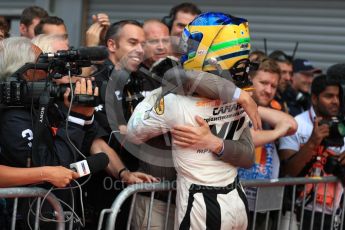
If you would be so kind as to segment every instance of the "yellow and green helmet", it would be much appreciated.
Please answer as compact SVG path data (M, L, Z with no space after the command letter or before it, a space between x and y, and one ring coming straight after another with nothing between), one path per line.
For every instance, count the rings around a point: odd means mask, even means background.
M227 14L214 12L208 12L199 15L189 24L184 29L180 43L180 49L182 53L181 60L184 69L200 70L205 71L212 71L216 70L215 65L210 64L212 60L216 60L222 70L227 70L234 66L235 63L242 59L247 59L251 48L248 24L247 20L242 18L238 18Z

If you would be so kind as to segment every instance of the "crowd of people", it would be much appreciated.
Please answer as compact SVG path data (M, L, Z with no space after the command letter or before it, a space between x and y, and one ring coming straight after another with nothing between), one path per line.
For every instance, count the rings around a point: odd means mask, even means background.
M173 7L168 15L162 19L153 18L140 22L134 19L126 19L112 23L104 12L92 16L92 23L85 33L85 47L104 46L109 55L102 61L93 62L82 68L78 75L54 77L45 69L37 69L36 65L23 72L17 72L27 63L40 63L43 54L69 50L68 29L61 18L49 15L45 10L37 6L28 7L22 11L19 28L21 37L11 37L7 19L0 16L0 83L18 80L29 82L50 82L55 85L68 85L61 98L52 98L43 90L36 101L32 100L23 106L8 106L3 101L0 110L0 187L25 186L42 186L46 188L66 188L54 192L63 202L74 203L70 193L78 193L74 188L79 182L84 183L82 196L86 204L86 222L76 221L75 226L94 230L102 209L108 208L115 197L130 183L177 182L177 192L173 194L168 217L168 229L245 229L252 224L251 213L255 210L256 188L242 188L240 180L273 179L281 177L300 177L337 175L324 169L325 163L332 157L340 167L345 166L344 131L336 132L338 125L345 125L344 115L345 64L335 64L324 73L305 59L290 56L280 49L268 54L259 50L251 51L249 23L246 19L223 13L203 12L193 3L183 3ZM332 212L341 208L343 188L335 183L329 183L324 201L325 186L308 187L306 194L298 191L296 201L299 206L304 195L310 200L305 204L303 228L309 228L313 214L310 199L317 195L314 230L321 225L321 214L325 214L324 229L333 229ZM70 164L104 152L110 161L105 170L85 179L70 168ZM131 229L146 229L151 193L137 194ZM163 192L154 192L151 227L164 230L168 195ZM0 198L0 229L8 228L11 203ZM126 225L130 205L125 203L115 227L121 229ZM71 97L97 98L97 104L76 103ZM31 219L17 215L18 228L26 229ZM110 190L105 188L104 180L110 177L118 186ZM257 218L257 229L265 225L266 217L261 212ZM280 229L273 214L270 218L270 229ZM22 204L23 213L30 207ZM76 212L84 212L77 204ZM45 228L52 223L41 223Z

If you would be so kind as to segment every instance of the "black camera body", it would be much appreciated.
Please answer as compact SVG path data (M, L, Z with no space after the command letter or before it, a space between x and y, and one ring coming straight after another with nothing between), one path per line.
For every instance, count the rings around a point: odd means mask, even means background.
M345 119L342 117L333 117L330 119L324 119L319 122L319 125L321 125L325 124L329 126L329 131L330 129L329 136L325 137L322 143L323 146L327 146L332 147L332 146L336 147L340 147L344 145L345 127Z
M49 53L41 54L36 63L27 63L5 80L7 81L0 82L0 106L7 107L11 107L15 106L26 107L38 105L39 99L43 92L47 92L50 97L59 100L63 99L63 95L67 87L71 87L68 84L58 85L51 80L58 79L66 75L79 75L81 72L81 68L91 66L92 61L104 60L109 56L106 47L99 46L101 47L95 47L75 49L64 51L59 51L55 53ZM73 100L73 103L83 104L93 106L98 105L98 99L92 95L76 95ZM37 70L42 70L48 75L44 81L28 81L23 77L28 70L36 71ZM98 86L105 87L105 84L93 82L93 87ZM74 88L74 83L71 88ZM105 90L99 90L103 92Z
M324 169L326 173L331 174L337 177L341 182L344 187L345 183L345 167L340 164L336 157L332 156L328 156L326 162L324 166Z
M49 97L55 100L63 101L63 96L65 91L67 87L74 89L76 84L68 85L70 84L61 84L59 85L51 81L25 82L27 81L7 81L0 83L0 105L3 105L7 107L29 107L33 105L38 105L40 96L44 92L48 92ZM74 95L73 103L91 106L97 106L99 103L99 98L92 95ZM97 85L101 88L106 87L106 83L105 85L104 82L93 82L93 90ZM104 88L99 91L104 92Z

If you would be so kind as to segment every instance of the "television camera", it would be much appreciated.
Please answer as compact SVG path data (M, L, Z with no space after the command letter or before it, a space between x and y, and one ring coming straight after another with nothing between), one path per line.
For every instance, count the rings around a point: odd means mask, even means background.
M11 107L15 106L22 107L34 105L37 105L39 100L40 95L44 92L48 92L49 98L62 99L66 88L71 86L68 84L57 85L52 79L59 79L67 75L72 76L81 74L81 68L91 66L94 61L98 61L106 59L109 56L106 47L98 46L100 47L88 47L77 49L72 49L63 51L59 51L55 53L44 53L40 55L36 63L27 63L4 81L0 82L0 106L7 107ZM73 103L92 105L97 104L95 96L90 95L80 95L74 97ZM27 81L24 76L29 70L33 76L43 71L46 75L45 80L35 81ZM97 82L93 82L93 86L102 86L102 83ZM72 83L72 88L75 86Z

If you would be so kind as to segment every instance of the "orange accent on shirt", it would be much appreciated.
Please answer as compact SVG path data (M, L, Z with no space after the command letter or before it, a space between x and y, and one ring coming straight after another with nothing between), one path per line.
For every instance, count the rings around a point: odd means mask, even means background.
M266 160L267 156L266 149L262 146L260 146L255 149L255 163L262 164L260 165L264 165L266 164Z
M277 110L281 111L282 109L282 107L279 102L273 99L270 103L270 107Z
M200 107L213 106L219 106L223 103L220 102L222 101L218 99L218 100L203 99L202 101L198 101L196 104L196 106Z

